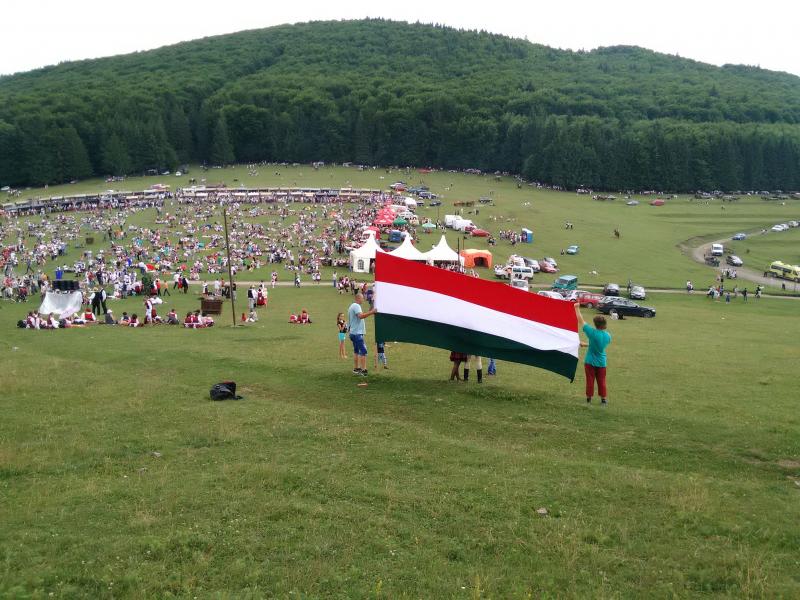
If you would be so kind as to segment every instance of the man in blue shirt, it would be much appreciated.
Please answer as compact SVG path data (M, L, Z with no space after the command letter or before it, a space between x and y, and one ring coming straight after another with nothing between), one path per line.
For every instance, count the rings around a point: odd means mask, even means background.
M601 398L601 405L605 406L607 402L606 375L607 360L605 349L611 343L612 337L606 330L606 318L602 315L596 315L593 320L595 327L588 326L580 313L580 305L576 301L575 306L576 314L581 325L581 329L588 339L589 343L581 343L582 348L588 346L585 361L586 389L586 401L590 404L594 393L594 382L597 381L598 392Z
M353 344L354 356L354 365L353 374L364 376L368 374L366 366L367 347L364 342L364 337L366 330L366 325L364 319L375 314L377 312L374 308L363 313L361 305L364 300L363 293L359 292L355 295L355 300L350 306L348 310L348 321L349 335L350 339Z

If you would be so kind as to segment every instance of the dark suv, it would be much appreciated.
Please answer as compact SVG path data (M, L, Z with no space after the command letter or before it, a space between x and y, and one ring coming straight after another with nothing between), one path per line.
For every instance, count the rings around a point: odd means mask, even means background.
M648 318L655 317L656 313L655 309L651 307L642 306L628 299L617 297L607 297L599 303L597 308L601 313L610 315L616 314L622 317L627 316L636 316Z

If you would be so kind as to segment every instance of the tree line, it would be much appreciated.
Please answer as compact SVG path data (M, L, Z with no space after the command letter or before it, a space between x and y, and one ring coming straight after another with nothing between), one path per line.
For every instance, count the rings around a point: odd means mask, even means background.
M691 190L704 189L800 189L800 78L747 67L715 67L638 48L618 47L586 52L562 51L486 33L375 20L285 26L194 41L144 53L60 65L0 79L0 184L13 186L51 184L98 175L125 175L197 161L209 164L268 161L310 162L315 160L510 171L531 179L570 188Z

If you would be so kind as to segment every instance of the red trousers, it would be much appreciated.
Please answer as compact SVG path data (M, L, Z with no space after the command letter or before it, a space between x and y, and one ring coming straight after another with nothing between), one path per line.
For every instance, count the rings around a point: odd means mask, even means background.
M594 388L595 378L597 381L598 393L601 398L607 398L606 379L606 367L598 367L585 363L586 389L586 397L589 398L593 397L594 393Z

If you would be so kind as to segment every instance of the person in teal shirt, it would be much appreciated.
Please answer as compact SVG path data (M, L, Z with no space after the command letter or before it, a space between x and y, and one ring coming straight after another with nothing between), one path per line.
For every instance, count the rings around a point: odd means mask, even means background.
M581 329L588 339L588 343L581 343L582 348L589 346L585 357L586 393L587 404L591 402L594 392L595 381L597 381L598 394L601 398L601 405L605 406L607 402L607 395L606 376L607 364L606 347L612 342L612 337L606 329L606 318L602 315L596 315L593 320L595 327L592 327L585 322L580 311L580 304L575 302L576 314L581 325Z

